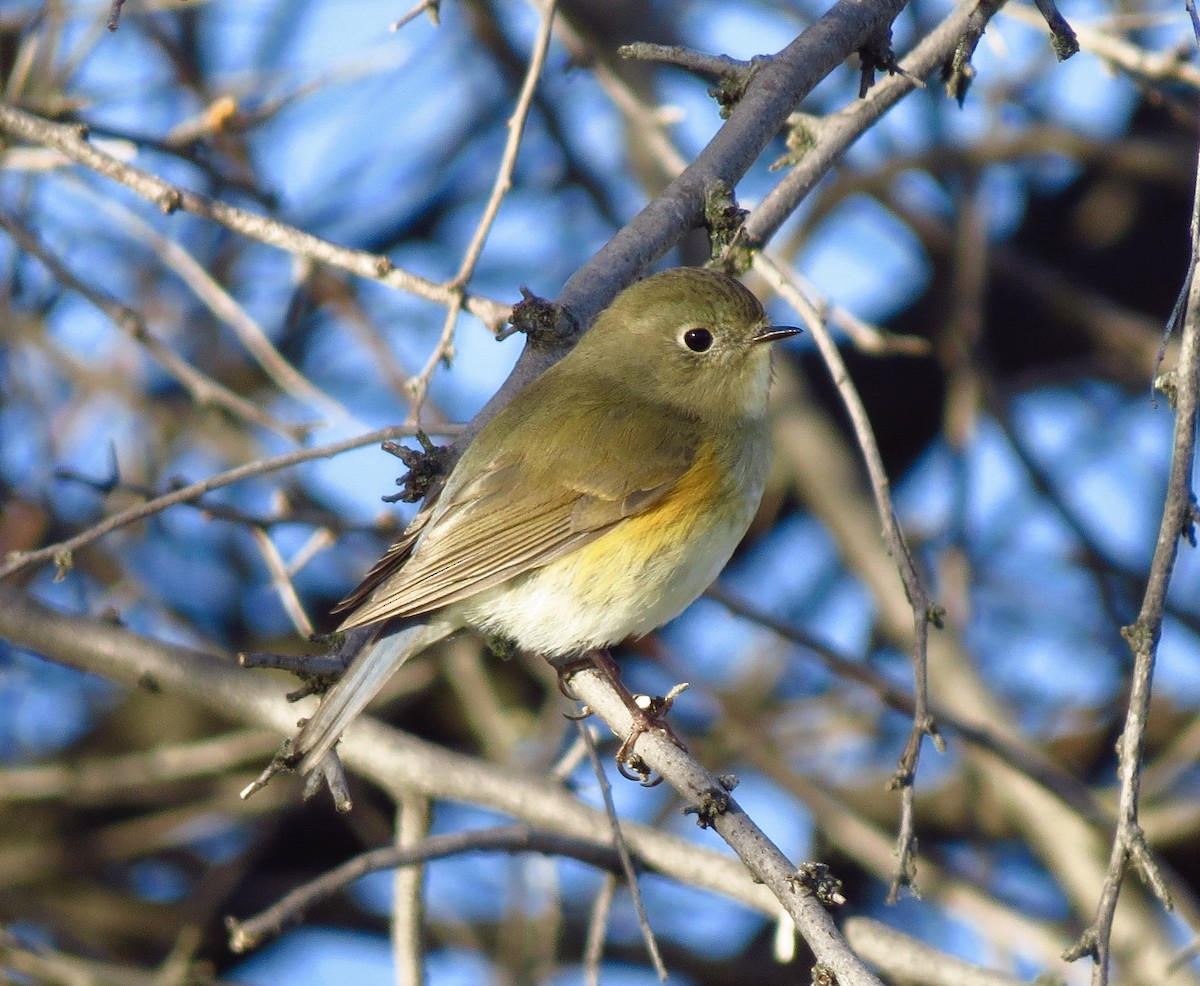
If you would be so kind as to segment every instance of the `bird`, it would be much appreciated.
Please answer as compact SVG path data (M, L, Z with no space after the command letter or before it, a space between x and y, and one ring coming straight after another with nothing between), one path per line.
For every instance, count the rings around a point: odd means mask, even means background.
M772 344L802 330L770 324L757 297L733 277L709 268L674 268L644 278L623 290L563 358L520 391L470 442L439 491L334 613L344 616L339 631L371 626L376 631L287 747L286 763L314 776L346 728L405 660L465 627L555 660L583 656L649 633L677 616L713 582L747 531L761 500L772 458L767 412Z

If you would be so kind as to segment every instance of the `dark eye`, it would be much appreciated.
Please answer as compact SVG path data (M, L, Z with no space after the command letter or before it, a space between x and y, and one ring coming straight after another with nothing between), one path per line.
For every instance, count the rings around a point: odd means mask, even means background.
M707 351L711 346L713 342L713 337L711 332L705 328L693 328L686 331L683 336L684 343L688 348L694 352L701 353Z

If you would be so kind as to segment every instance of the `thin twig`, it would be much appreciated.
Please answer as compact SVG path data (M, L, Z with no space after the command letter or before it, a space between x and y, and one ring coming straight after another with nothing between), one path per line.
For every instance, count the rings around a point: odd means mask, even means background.
M231 951L240 953L256 946L266 937L279 933L287 923L297 918L302 911L316 902L332 895L366 874L382 870L414 865L465 853L486 851L511 853L532 852L572 858L610 872L621 872L621 865L614 848L533 829L525 824L431 836L412 846L388 846L361 854L294 890L266 910L244 921L229 918L226 923Z
M1126 73L1135 78L1159 85L1185 86L1193 90L1200 89L1200 69L1191 60L1180 57L1177 51L1152 52L1100 28L1081 24L1074 31L1081 48L1106 62L1110 66ZM1037 24L1041 18L1038 12L1020 4L1010 4L1004 8L1003 16L1028 24Z
M1034 0L1035 5L1045 21L1051 33L1052 47L1058 60L1063 61L1077 53L1080 47L1075 33L1061 13L1053 0Z
M440 25L440 7L442 0L422 0L389 26L389 30L393 32L398 31L407 24L418 17L423 12L428 12L431 20L435 27Z
M181 244L162 235L133 211L116 201L98 197L99 206L146 240L154 254L179 277L210 312L228 326L266 376L283 391L302 403L309 404L350 427L361 428L361 424L341 403L318 388L286 360L272 343L263 329L246 310Z
M1093 826L1108 826L1113 817L1096 798L1088 786L1064 770L1038 747L1024 743L979 723L968 721L942 704L931 702L930 710L938 725L959 735L966 743L993 754L1017 771L1034 780L1068 804ZM841 678L869 689L887 706L908 717L915 715L912 692L863 662L839 652L800 627L777 618L735 597L718 584L708 588L705 595L736 615L746 619L809 651L826 668Z
M458 316L466 298L465 289L473 273L504 198L512 186L512 177L536 87L545 63L553 30L557 0L544 0L541 20L524 80L513 112L507 121L508 135L490 194L474 234L465 251L457 273L446 285L452 293L439 339L425 366L408 384L412 401L406 423L415 424L422 406L434 371L439 363L453 359L453 335Z
M752 63L722 55L712 55L678 45L668 45L645 42L635 42L620 46L618 53L621 57L638 60L659 62L680 67L702 77L713 80L747 71Z
M258 729L236 731L184 744L163 747L115 757L91 757L71 763L55 763L24 767L9 767L0 771L0 802L54 801L58 802L87 801L109 796L115 792L140 789L152 784L219 775L243 764L258 760L278 747L278 739L273 733Z
M251 528L251 533L271 576L271 580L285 612L298 634L306 640L313 635L313 626L305 611L297 593L288 568L268 532L260 527L256 526Z
M387 257L341 247L268 217L252 213L180 187L98 150L86 140L86 127L55 123L0 101L0 129L30 142L57 150L71 160L124 185L170 214L179 209L212 220L244 236L332 266L440 304L449 304L455 293L446 287L397 268ZM463 306L495 332L506 321L512 306L469 294Z
M655 774L661 776L685 799L685 811L696 816L698 825L714 829L731 848L756 880L764 884L792 919L819 961L830 967L841 986L880 986L879 981L847 946L825 907L835 902L833 895L817 893L801 878L802 874L755 823L730 794L731 780L713 775L660 731L653 730L637 737L635 755ZM635 725L627 705L604 675L590 668L573 674L569 688L621 738L628 736Z
M914 784L922 740L928 735L939 749L943 745L928 707L927 666L928 625L937 616L914 564L891 501L890 484L868 417L839 352L817 311L792 281L784 267L763 251L754 257L754 269L767 280L773 289L797 311L814 337L848 415L865 463L889 552L898 569L913 615L914 646L913 657L914 684L912 729L892 782L901 791L901 818L896 847L898 869L888 897L894 899L902 887L913 884L915 873L915 851Z
M773 236L840 156L890 108L918 88L918 80L924 79L944 64L961 37L972 8L971 4L959 4L899 63L904 73L887 77L876 83L865 98L856 100L840 110L811 125L810 139L799 161L750 213L744 226L745 243L753 247L762 246Z
M1140 780L1155 661L1163 625L1166 598L1181 537L1195 545L1196 504L1191 482L1195 450L1197 411L1200 400L1200 218L1200 162L1198 158L1191 225L1191 255L1182 296L1187 300L1181 311L1181 341L1178 364L1157 383L1172 399L1176 418L1171 464L1164 507L1145 592L1136 622L1121 629L1134 658L1125 723L1118 745L1118 813L1108 866L1093 922L1063 957L1073 960L1090 954L1094 959L1092 986L1108 984L1112 927L1122 883L1131 865L1168 910L1172 903L1157 865L1149 853L1138 819Z
M621 825L612 797L611 785L596 752L594 738L588 725L580 718L575 723L578 734L584 745L595 776L599 785L615 849L620 860L622 870L631 894L641 933L651 962L660 980L665 982L669 977L647 916L632 860L621 829Z
M8 559L0 568L0 580L32 565L52 560L67 565L73 552L120 528L179 504L188 502L211 491L248 478L316 459L325 458L390 439L413 436L418 429L399 424L344 440L255 461L180 488L111 516L77 535L52 545L28 552L10 552ZM436 433L451 436L459 433L461 426L449 425L438 429Z
M607 924L616 890L619 885L618 877L611 873L605 875L589 915L583 959L587 986L600 986L603 949L607 934Z

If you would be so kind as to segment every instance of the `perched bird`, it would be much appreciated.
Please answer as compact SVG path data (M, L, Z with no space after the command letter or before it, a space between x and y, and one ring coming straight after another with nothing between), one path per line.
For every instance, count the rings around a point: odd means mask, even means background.
M380 633L357 656L292 742L288 760L311 774L392 673L412 655L463 628L470 627L550 658L579 656L649 632L677 616L713 581L746 532L761 499L771 457L767 412L771 343L801 331L767 324L762 306L752 293L730 277L709 269L679 268L645 278L620 294L564 358L519 393L472 441L454 467L435 502L426 506L355 591L334 610L349 613L339 629L378 625Z

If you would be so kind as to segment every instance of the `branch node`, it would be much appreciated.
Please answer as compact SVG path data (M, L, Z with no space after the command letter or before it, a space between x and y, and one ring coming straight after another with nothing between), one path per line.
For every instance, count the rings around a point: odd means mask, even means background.
M729 789L722 780L722 788L710 788L703 793L699 803L684 806L681 811L685 815L695 815L698 827L702 829L712 828L717 817L726 813L730 809L731 800L728 793Z
M827 864L813 861L806 861L798 866L796 872L789 880L792 890L800 896L812 896L826 906L839 906L846 903L846 899L842 892L842 881L833 875Z
M177 211L183 207L183 195L178 189L170 188L161 193L155 200L156 203L165 215L170 215Z
M839 981L835 971L831 968L823 963L819 963L814 964L810 972L811 986L839 986Z
M443 477L449 465L453 446L439 446L434 444L424 432L418 431L415 437L421 445L421 450L414 450L390 441L384 444L384 450L401 459L408 470L404 476L397 479L396 484L401 487L400 492L382 498L384 502L417 502L425 497L433 485Z
M562 306L534 294L525 286L521 286L522 301L514 305L508 321L512 326L497 333L496 338L501 341L518 332L524 333L530 345L536 349L554 350L570 343L579 335L578 326L570 312Z
M705 188L703 222L709 233L710 255L715 265L727 273L735 275L748 269L752 262L753 252L742 243L744 239L744 224L748 211L738 207L732 188L725 182L718 179L709 182Z
M1074 962L1086 956L1095 960L1099 959L1097 934L1094 927L1086 929L1073 944L1063 951L1062 958L1068 962Z
M60 582L64 580L73 566L73 552L69 549L64 548L54 553L53 562L55 569L55 573L53 577L53 582Z
M818 141L817 130L819 118L811 114L796 112L788 116L788 127L785 139L787 152L770 164L767 169L773 171L797 165L808 151L815 147Z
M767 60L766 56L757 56L748 63L734 63L737 67L722 73L715 84L707 90L707 94L717 102L719 107L719 114L722 119L728 119L733 110L744 95L750 83L758 71Z

